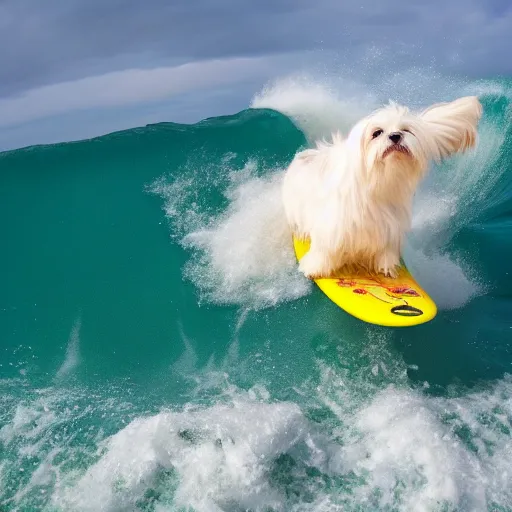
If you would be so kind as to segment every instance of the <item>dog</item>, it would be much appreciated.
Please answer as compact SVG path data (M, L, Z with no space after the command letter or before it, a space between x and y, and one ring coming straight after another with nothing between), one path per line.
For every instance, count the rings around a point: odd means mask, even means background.
M311 242L310 249L300 261L298 269L311 279L331 276L342 268L363 269L367 272L395 278L399 267L403 240L406 232L410 229L413 197L431 162L438 162L454 154L465 151L476 146L478 139L477 127L482 114L482 105L476 96L466 96L451 102L437 103L419 113L413 113L406 107L393 102L375 111L355 124L345 139L339 132L332 134L331 142L319 141L314 149L307 149L297 153L284 174L282 185L282 197L287 222L295 237Z

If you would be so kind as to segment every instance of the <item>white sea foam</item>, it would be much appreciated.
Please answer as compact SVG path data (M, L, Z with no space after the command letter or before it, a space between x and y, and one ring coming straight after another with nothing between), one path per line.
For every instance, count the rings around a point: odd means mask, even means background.
M176 413L162 413L151 418L137 419L109 440L105 446L106 452L62 499L62 504L82 510L107 511L129 508L155 480L156 473L168 471L176 475L173 501L175 506L192 507L196 510L225 510L235 505L243 509L258 509L279 506L283 498L271 485L267 473L278 454L286 453L307 436L307 423L298 406L288 403L268 404L240 399L229 405L215 405L205 410L192 410Z
M264 87L262 91L256 94L251 102L251 108L268 108L276 110L292 118L303 131L311 142L321 139L330 135L332 131L339 130L346 132L363 116L367 114L369 108L377 107L377 99L366 89L361 89L360 85L353 82L345 81L337 84L327 80L319 81L309 75L293 75L278 79Z
M365 483L355 490L353 501L367 504L376 488L382 492L373 498L380 509L396 506L399 510L416 511L438 510L443 506L457 510L491 510L493 500L500 504L510 503L512 478L510 471L511 446L509 433L501 435L486 427L484 417L497 421L496 414L492 412L497 401L504 405L498 397L503 388L510 397L510 381L500 383L494 391L457 399L427 399L422 394L390 386L379 393L349 421L354 433L350 443L346 444L335 467L338 471L351 472L364 477ZM507 430L511 425L505 420ZM468 433L464 440L464 428ZM507 399L507 410L511 406Z
M256 309L274 305L278 302L297 298L308 293L312 285L297 271L295 257L291 243L291 235L285 221L280 192L281 171L277 170L264 177L258 177L255 172L258 162L250 162L242 169L224 169L230 179L224 193L229 202L227 209L212 219L201 216L195 209L190 211L176 206L177 201L183 205L183 198L189 197L197 185L186 178L167 184L159 182L151 189L166 198L166 213L173 226L180 233L185 233L181 240L182 246L195 252L184 269L185 274L199 289L204 299L223 304L237 304Z

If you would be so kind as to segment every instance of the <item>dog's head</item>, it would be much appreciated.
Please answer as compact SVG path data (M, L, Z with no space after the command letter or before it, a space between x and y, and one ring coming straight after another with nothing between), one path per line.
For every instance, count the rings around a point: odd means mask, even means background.
M436 104L418 114L411 113L408 108L392 103L385 107L376 111L358 123L349 134L348 141L359 159L362 170L370 180L382 182L383 174L387 177L385 181L392 185L394 173L398 174L397 179L405 179L410 178L411 182L420 179L426 171L431 160L438 161L450 155L467 149L475 145L477 138L477 125L482 113L482 106L476 97L464 97L449 103Z

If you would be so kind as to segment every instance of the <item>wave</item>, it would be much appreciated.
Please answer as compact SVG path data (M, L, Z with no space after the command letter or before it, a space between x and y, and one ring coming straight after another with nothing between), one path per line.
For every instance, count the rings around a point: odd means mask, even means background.
M180 178L156 180L151 189L166 200L165 210L174 229L185 230L181 245L196 252L184 273L196 284L204 299L217 303L235 304L251 308L271 306L283 301L293 300L310 292L311 288L295 271L289 233L283 223L279 195L280 178L287 162L276 168L261 163L256 156L239 167L232 166L228 155L217 172L223 176L225 187L223 193L229 203L222 211L205 219L199 206L194 210L179 208L178 204L187 204L200 186L200 179L192 178L188 169L180 169ZM454 250L452 241L468 226L483 219L486 213L498 203L496 192L500 186L512 191L508 159L512 137L510 111L511 88L506 84L433 80L426 96L412 98L408 85L429 78L412 71L410 77L396 76L387 79L397 101L406 101L415 108L467 94L478 94L484 105L484 115L479 129L480 143L476 151L452 158L439 166L434 166L417 194L414 207L413 228L407 239L404 255L407 264L441 309L456 309L488 291L489 286L480 276L477 263L470 257ZM376 107L382 92L364 84L345 83L327 84L303 76L285 78L267 86L252 99L251 109L275 109L290 118L303 132L309 143L338 129L346 131L360 117ZM419 94L425 91L416 86L414 90Z
M13 219L6 234L12 244L23 244L28 219L17 210L29 202L38 215L30 218L31 249L5 262L11 299L4 307L6 350L2 368L10 378L0 379L0 508L8 510L159 511L192 508L197 511L478 510L508 510L511 502L512 382L510 376L510 237L512 205L510 86L507 81L450 80L419 69L366 81L287 76L263 88L244 112L188 125L164 123L83 142L5 153L1 157L8 181L4 218ZM434 167L416 195L413 226L405 251L406 262L441 307L436 320L405 332L366 325L342 313L298 273L279 198L281 175L296 151L334 129L344 128L389 97L416 107L468 93L478 93L485 107L478 149ZM35 180L46 172L55 179Z

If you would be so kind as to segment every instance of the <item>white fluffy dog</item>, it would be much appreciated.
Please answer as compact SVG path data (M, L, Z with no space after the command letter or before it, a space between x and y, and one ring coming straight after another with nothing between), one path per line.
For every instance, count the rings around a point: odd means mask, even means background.
M310 250L300 261L299 269L309 278L327 277L341 268L363 268L370 272L396 277L404 234L410 227L413 196L431 161L436 161L474 146L477 140L477 126L482 113L482 107L477 97L472 96L434 105L419 114L413 114L405 107L392 103L363 119L354 126L346 138L334 133L331 143L318 143L316 148L303 151L297 154L286 171L283 182L283 201L288 222L296 237L311 240Z

